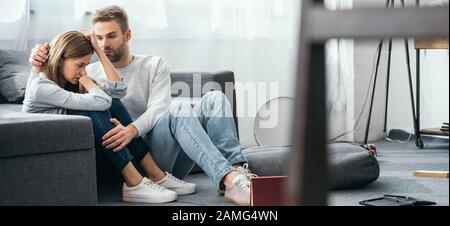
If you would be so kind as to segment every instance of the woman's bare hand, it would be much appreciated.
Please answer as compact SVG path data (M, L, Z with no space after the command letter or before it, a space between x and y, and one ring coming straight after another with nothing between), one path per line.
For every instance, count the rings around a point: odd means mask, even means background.
M92 89L99 88L97 84L88 76L84 73L82 73L82 75L79 80L79 84L88 92L90 92Z
M95 51L97 51L99 49L99 45L96 37L93 31L84 29L80 30L80 32L84 34L91 42L92 45Z

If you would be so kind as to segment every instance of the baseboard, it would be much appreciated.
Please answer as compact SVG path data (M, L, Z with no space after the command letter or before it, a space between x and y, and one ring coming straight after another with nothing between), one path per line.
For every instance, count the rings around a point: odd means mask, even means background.
M409 139L410 141L414 141L416 137L416 135L400 129L391 129L388 134L387 138L394 140L405 141ZM421 136L423 141L428 143L443 144L447 144L450 142L449 141L448 137L440 136L427 135L421 134Z

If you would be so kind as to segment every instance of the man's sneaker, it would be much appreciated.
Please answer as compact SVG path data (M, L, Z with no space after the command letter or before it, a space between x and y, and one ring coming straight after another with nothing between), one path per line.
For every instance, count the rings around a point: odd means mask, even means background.
M152 203L165 203L174 201L178 198L176 192L167 189L157 184L149 179L144 177L139 185L132 187L128 187L124 182L122 192L122 198L124 202Z
M248 167L248 163L244 163L243 166L240 166L236 167L236 169L238 172L243 174L247 176L246 177L250 180L255 177L259 177L256 174L252 173Z
M247 175L243 174L239 173L233 180L232 186L226 189L225 192L224 199L234 204L242 206L250 206L250 187L251 185L249 179L245 176Z
M163 187L176 192L179 195L185 195L194 193L196 189L196 185L192 183L188 183L175 177L169 173L165 171L166 176L161 180L157 182L156 183Z
M244 163L243 166L234 167L236 171L242 174L246 175L247 179L248 178L250 182L252 178L257 177L258 177L257 175L252 173L248 167L248 163ZM225 189L220 189L220 187L217 191L218 194L220 195L224 195L225 193Z

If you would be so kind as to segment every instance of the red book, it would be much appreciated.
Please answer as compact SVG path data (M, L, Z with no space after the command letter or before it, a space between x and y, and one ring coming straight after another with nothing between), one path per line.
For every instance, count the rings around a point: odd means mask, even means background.
M257 177L252 178L251 195L251 206L279 206L286 205L286 200L287 176L263 176Z

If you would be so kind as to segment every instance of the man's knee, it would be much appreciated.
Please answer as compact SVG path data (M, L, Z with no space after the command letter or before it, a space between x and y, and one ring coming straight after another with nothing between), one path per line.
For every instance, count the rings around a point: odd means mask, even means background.
M210 101L214 102L219 100L221 103L223 100L227 100L227 99L223 92L219 91L209 91L211 92L207 92L202 98L202 101Z
M203 116L204 115L208 117L232 117L229 112L230 104L226 96L222 92L218 91L213 91L206 93L202 98L202 104L201 102Z
M170 115L172 118L187 117L194 117L196 116L190 103L191 102L179 102L174 106L170 108Z

